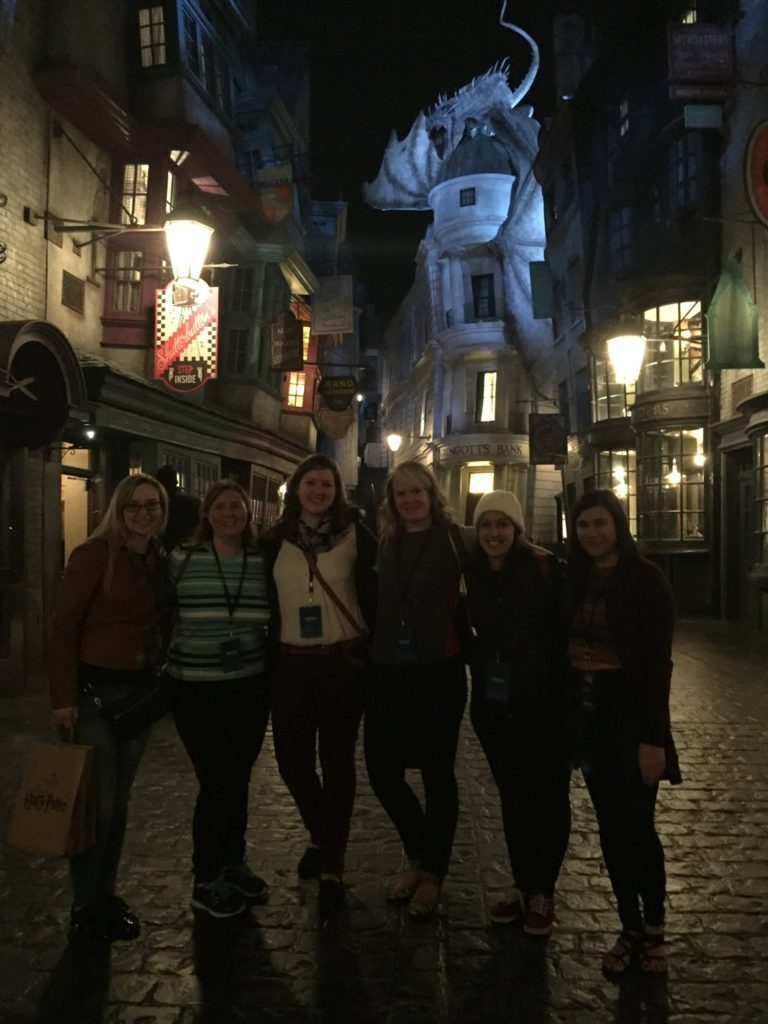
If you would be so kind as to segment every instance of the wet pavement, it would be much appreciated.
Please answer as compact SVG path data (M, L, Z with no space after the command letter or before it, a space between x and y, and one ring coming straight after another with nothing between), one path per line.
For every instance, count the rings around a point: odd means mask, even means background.
M4 1024L117 1024L268 1024L597 1024L768 1024L768 638L713 622L684 622L678 628L673 683L673 713L685 782L679 787L662 786L657 817L667 853L669 899L667 929L674 950L668 980L629 977L618 984L602 979L598 956L618 930L607 879L599 858L591 809L581 779L573 776L573 831L557 894L557 925L549 941L528 939L518 929L489 926L486 907L503 896L508 877L496 793L468 721L463 732L458 765L462 809L452 864L437 920L416 922L383 901L383 884L397 869L401 855L396 837L368 786L363 767L348 857L346 906L327 921L318 918L317 883L298 883L294 869L306 841L297 814L277 775L269 738L254 772L251 794L250 862L270 882L270 901L241 918L218 922L189 909L190 816L196 786L170 720L156 726L135 787L120 892L143 919L141 939L116 945L103 956L78 953L66 946L65 933L70 900L65 862L40 861L4 846L0 850L0 1020ZM28 742L48 735L43 697L0 699L0 834L4 835Z

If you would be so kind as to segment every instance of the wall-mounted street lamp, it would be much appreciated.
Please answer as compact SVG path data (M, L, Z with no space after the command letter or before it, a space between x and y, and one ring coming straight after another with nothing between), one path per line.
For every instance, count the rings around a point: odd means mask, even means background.
M113 224L79 221L59 217L49 212L38 214L27 206L23 212L26 223L35 224L39 218L50 221L54 231L61 233L88 232L93 233L97 236L84 241L74 241L74 245L79 249L105 239L128 233L151 233L164 232L174 277L173 300L174 305L193 305L197 300L201 284L200 275L203 268L214 228L212 223L192 196L181 195L163 225Z
M637 380L641 369L646 347L646 339L641 333L623 333L607 338L607 346L608 356L615 373L616 382L623 385L633 385Z

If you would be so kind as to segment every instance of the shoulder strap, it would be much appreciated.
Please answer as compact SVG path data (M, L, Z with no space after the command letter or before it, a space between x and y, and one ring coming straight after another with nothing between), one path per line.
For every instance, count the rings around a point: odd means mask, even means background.
M337 609L352 626L360 636L365 635L365 631L358 623L324 578L319 569L316 556L302 548L304 556L311 571L316 577L326 593Z

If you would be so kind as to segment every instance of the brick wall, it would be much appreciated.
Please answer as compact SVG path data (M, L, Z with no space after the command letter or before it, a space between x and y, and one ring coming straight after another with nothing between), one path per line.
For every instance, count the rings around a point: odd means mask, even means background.
M0 208L0 239L6 244L6 261L0 267L0 319L15 320L41 318L45 317L45 275L46 243L42 226L32 227L23 221L23 208L28 205L42 212L46 205L48 112L33 83L30 71L35 62L44 6L35 0L21 0L17 5L10 47L0 57L0 80L3 84L0 94L0 193L7 195L7 206Z

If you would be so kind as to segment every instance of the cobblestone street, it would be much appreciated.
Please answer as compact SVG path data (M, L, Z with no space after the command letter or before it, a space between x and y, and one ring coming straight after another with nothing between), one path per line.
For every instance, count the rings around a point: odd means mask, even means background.
M195 781L170 720L156 726L134 792L120 891L144 922L137 942L116 944L104 957L74 953L64 942L70 900L65 862L41 862L4 846L0 853L0 1019L4 1024L114 1022L177 1024L281 1021L290 1024L496 1024L505 1020L522 1024L738 1024L768 1022L768 639L710 622L685 622L678 628L672 707L685 784L661 789L658 818L666 848L669 888L668 931L674 953L667 982L630 977L617 986L602 979L598 954L618 930L607 879L600 863L592 813L581 778L573 776L574 824L557 897L557 923L550 941L533 941L515 929L489 927L486 907L503 895L508 876L496 794L467 720L458 765L462 810L451 869L436 922L417 923L383 901L383 885L400 863L397 837L369 789L362 764L347 870L348 894L345 908L325 926L318 920L316 883L297 883L295 869L305 839L297 814L278 777L268 741L253 774L249 861L271 884L270 901L242 918L222 922L191 914L190 905L190 821ZM46 736L47 714L41 696L0 700L2 835L30 738Z

